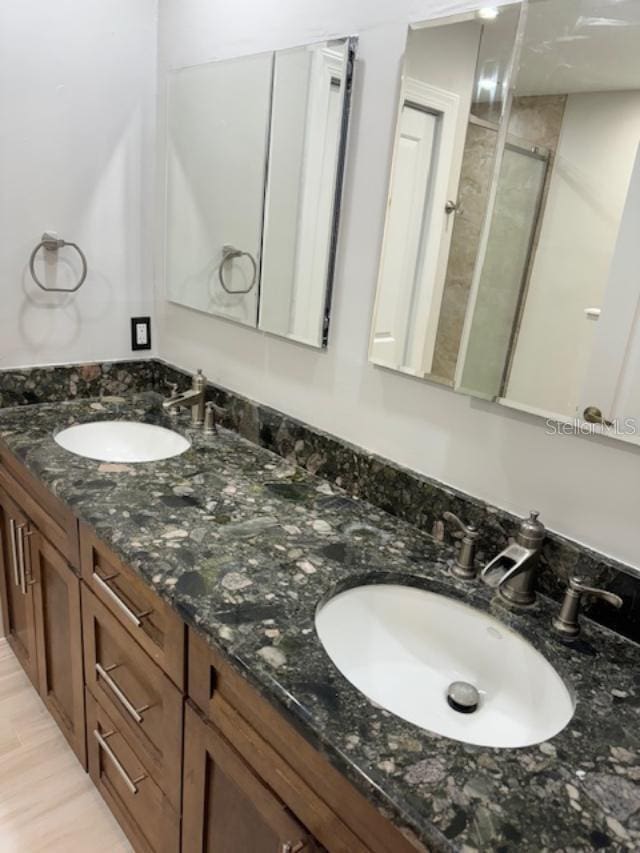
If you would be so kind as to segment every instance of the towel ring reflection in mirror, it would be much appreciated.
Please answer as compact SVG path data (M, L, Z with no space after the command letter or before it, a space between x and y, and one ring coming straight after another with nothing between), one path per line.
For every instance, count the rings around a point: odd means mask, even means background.
M77 244L73 242L68 242L62 239L58 238L56 234L49 232L45 232L42 236L41 241L36 245L31 254L29 262L29 268L31 276L40 289L46 292L74 293L80 288L86 279L88 270L86 257L83 252ZM82 271L79 280L75 286L70 288L49 287L42 283L38 277L35 268L35 262L38 252L42 248L49 252L55 252L64 247L70 247L76 250L80 257L82 264Z
M254 287L257 280L257 263L251 253L240 250L230 245L223 245L222 257L218 269L218 275L221 286L228 294L248 294ZM240 258L245 257L249 258L252 268L252 277L248 287L241 289L233 289L228 287L224 278L224 271L226 263L236 258Z

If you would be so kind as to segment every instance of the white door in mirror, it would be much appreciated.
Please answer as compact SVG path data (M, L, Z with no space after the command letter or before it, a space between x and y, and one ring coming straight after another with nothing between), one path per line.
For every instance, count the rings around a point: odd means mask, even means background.
M484 613L444 596L408 586L382 584L357 587L334 596L316 614L316 630L328 655L346 678L372 701L408 721L430 731L463 742L490 747L523 747L545 741L560 732L574 715L574 703L562 679L548 661L518 634ZM477 706L457 707L448 697L455 682L471 685L478 692Z
M76 425L63 430L54 436L56 443L68 451L83 457L95 460L109 462L135 463L157 461L180 455L190 448L190 442L180 434L156 425L135 422L117 421L102 421Z

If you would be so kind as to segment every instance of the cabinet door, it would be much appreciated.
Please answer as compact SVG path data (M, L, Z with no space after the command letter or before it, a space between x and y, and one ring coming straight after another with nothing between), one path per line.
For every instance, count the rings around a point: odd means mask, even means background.
M29 544L34 531L30 526L28 520L6 493L0 490L0 558L1 577L0 588L2 598L5 631L12 649L31 681L37 688L37 654L34 611L34 598L30 570L30 549Z
M66 561L49 542L36 531L30 538L31 578L34 595L39 687L40 695L82 764L86 767L86 754L80 595L80 581Z
M187 705L186 712L182 852L187 853L293 853L310 853L321 849L275 795L262 782L215 728L203 721L191 707Z

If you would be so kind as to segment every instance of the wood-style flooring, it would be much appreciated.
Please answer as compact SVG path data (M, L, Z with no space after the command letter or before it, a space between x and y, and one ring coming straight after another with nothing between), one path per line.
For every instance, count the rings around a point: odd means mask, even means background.
M0 637L0 853L131 853L131 847L25 675L6 641Z

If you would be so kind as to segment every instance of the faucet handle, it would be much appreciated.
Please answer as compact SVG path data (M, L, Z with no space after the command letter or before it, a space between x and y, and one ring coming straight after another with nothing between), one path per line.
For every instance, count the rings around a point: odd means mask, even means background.
M453 523L457 526L464 536L467 536L474 539L474 540L478 538L480 534L476 526L472 524L465 525L458 516L449 511L445 511L442 518Z
M603 600L617 608L621 607L623 603L623 599L618 595L603 589L591 587L584 583L583 579L574 575L569 581L569 588L582 594L587 594Z
M445 511L442 518L456 525L462 534L462 540L457 555L455 563L451 570L456 577L467 580L474 578L476 574L475 565L475 554L476 542L480 534L476 526L472 524L465 525L455 514L449 511Z
M196 373L192 378L192 389L196 391L202 391L206 388L207 380L203 373L202 369L198 369Z
M204 433L218 433L218 417L221 411L219 407L215 405L212 401L208 401L205 406Z
M580 626L578 620L582 596L586 594L600 599L619 609L623 604L623 599L618 595L605 590L588 586L581 577L574 576L569 579L568 585L560 612L553 622L553 628L560 635L567 638L576 638L580 632Z

